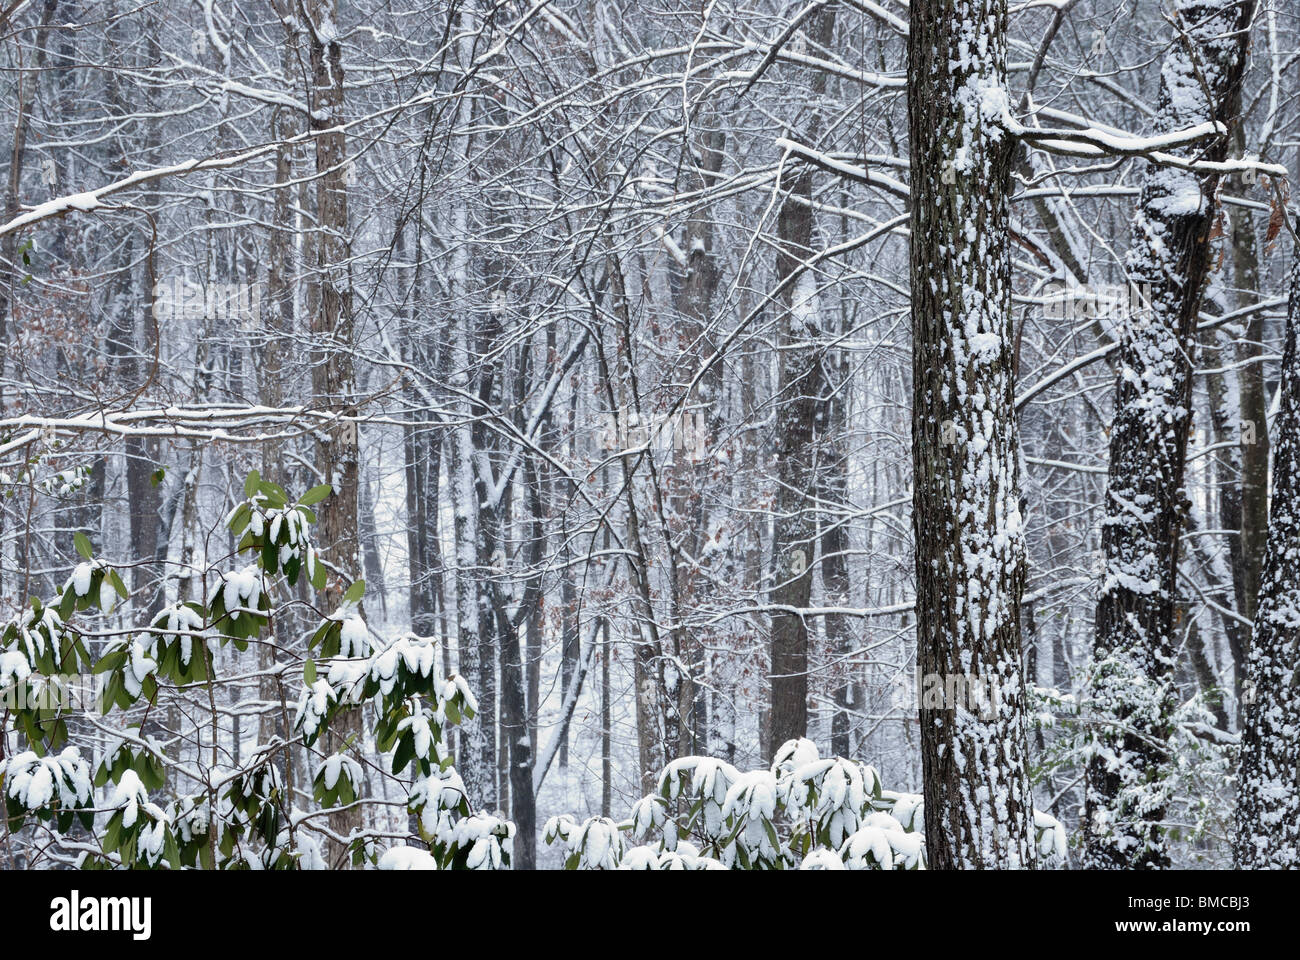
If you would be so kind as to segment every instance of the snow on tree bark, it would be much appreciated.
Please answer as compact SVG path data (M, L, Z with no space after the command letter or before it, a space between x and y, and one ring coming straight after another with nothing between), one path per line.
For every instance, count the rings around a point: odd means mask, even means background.
M1244 869L1300 868L1300 690L1297 686L1297 666L1300 662L1300 359L1297 355L1297 327L1300 323L1300 245L1294 255L1282 366L1280 404L1274 427L1273 485L1267 550L1252 641L1243 684L1243 715L1234 850L1235 865Z
M1097 610L1089 700L1096 721L1088 760L1084 831L1087 864L1093 868L1160 867L1169 863L1162 826L1169 788L1162 773L1176 700L1174 681L1174 624L1179 543L1185 508L1183 482L1191 405L1191 358L1195 350L1195 323L1211 256L1209 233L1217 212L1218 176L1152 165L1144 175L1127 261L1133 311L1123 324L1102 538L1104 569ZM1225 131L1236 116L1253 2L1230 0L1177 0L1175 22L1180 35L1164 56L1155 125L1158 134L1217 120L1224 132L1199 147L1181 148L1182 155L1222 161L1230 143Z
M312 389L318 403L344 418L355 414L356 391L351 294L348 263L348 217L345 134L337 128L343 107L342 57L336 22L337 9L333 0L316 0L309 8L310 21L307 26L315 108L311 116L311 129L320 131L315 140L317 221L324 227L316 244L319 279L319 308L312 320L313 348ZM319 528L321 554L331 573L326 595L330 608L337 608L348 585L362 575L358 535L359 459L356 422L340 419L326 429L317 445L318 468L335 493L321 509ZM361 734L363 725L360 709L344 711L330 730L328 749L338 751ZM361 808L355 806L329 815L330 830L344 840L362 825ZM346 848L332 841L329 856L331 862L340 865Z
M911 242L914 504L918 670L947 689L983 684L983 703L922 695L920 715L929 865L938 868L1021 868L1035 865L1032 801L1026 767L1027 745L1019 615L1023 581L1024 548L1019 503L1008 246L1008 199L1014 143L996 121L1006 97L1006 4L1000 0L913 0L910 10L908 94L912 181Z
M1244 336L1237 345L1237 395L1239 399L1241 476L1237 495L1239 536L1228 538L1233 572L1234 594L1240 614L1252 622L1256 616L1264 555L1268 537L1269 431L1267 410L1270 398L1263 362L1266 321L1263 312L1258 312L1245 323ZM1250 307L1260 300L1259 252L1250 210L1235 207L1230 211L1234 280L1237 291L1236 308ZM1234 683L1239 727L1243 718L1241 694L1249 646L1249 631L1243 629L1229 635L1235 670ZM1236 132L1235 151L1246 154L1244 130L1239 124ZM1233 181L1233 189L1248 190L1248 184L1239 176Z
M804 268L812 253L813 222L811 169L805 168L784 176L780 188L787 195L779 211L777 226L779 247L776 274L783 344L778 385L776 510L772 546L772 603L780 608L771 617L770 660L771 689L770 742L772 750L807 734L809 646L808 624L799 610L808 606L812 586L817 535L816 515L808 500L815 495L819 474L817 429L824 414L824 348L818 345L821 333L816 277ZM834 6L829 6L815 14L808 28L819 46L829 44L834 31ZM819 98L825 89L825 74L818 73L811 81L812 92ZM805 135L815 135L820 113L815 110L806 125Z

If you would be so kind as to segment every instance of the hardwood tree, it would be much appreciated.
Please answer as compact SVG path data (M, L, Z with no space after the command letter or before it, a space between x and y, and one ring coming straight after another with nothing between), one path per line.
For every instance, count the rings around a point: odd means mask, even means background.
M1090 697L1097 723L1088 766L1084 831L1087 864L1093 868L1162 867L1170 863L1162 823L1169 796L1164 769L1176 701L1174 628L1180 539L1187 505L1183 484L1191 411L1192 367L1197 319L1212 252L1209 233L1218 213L1218 172L1195 172L1152 162L1143 178L1127 261L1132 311L1122 324L1102 540L1104 568L1097 609ZM1230 128L1237 118L1253 0L1177 0L1174 21L1178 34L1164 57L1155 126L1159 134L1188 129L1213 120L1218 131L1196 146L1180 148L1183 155L1221 162L1227 155Z
M1282 366L1279 407L1274 424L1274 451L1269 536L1249 657L1246 664L1234 848L1235 865L1242 869L1289 869L1300 865L1300 741L1295 734L1300 725L1300 586L1300 356L1297 349L1297 329L1300 324L1300 247L1298 243L1293 262Z
M925 788L925 831L930 865L936 869L1030 867L1035 863L1019 617L1024 574L1011 322L1008 202L1015 142L1002 126L997 104L1006 102L1006 5L1004 0L912 0L908 44L908 105L911 167L911 311L913 346L913 529L915 537L917 660L921 678L920 729Z

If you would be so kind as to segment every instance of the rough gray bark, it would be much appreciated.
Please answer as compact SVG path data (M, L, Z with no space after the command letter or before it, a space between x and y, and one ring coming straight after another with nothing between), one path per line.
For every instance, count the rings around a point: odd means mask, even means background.
M431 422L421 421L406 425L403 429L404 464L407 523L406 538L410 579L408 607L412 632L420 636L432 636L437 633L442 570L439 523L442 430ZM406 358L416 370L439 370L440 366L433 347L418 337L412 337L406 347ZM407 383L406 392L413 408L419 405L420 398L414 384ZM399 240L398 254L401 258L405 251L405 243Z
M816 512L807 500L817 485L819 451L816 442L825 386L815 277L804 269L813 249L812 169L804 166L785 173L780 186L784 197L777 219L777 308L782 350L780 355L776 423L777 488L772 548L772 606L770 648L771 701L769 746L774 752L787 741L806 736L808 719L809 630L800 610L809 604L817 539ZM824 47L830 43L835 26L835 6L829 5L814 13L808 28L812 40ZM826 76L818 72L809 83L815 98L825 93ZM815 133L820 110L814 109L801 128L804 136Z
M318 309L312 316L312 391L316 404L345 418L355 414L356 383L353 359L354 338L348 256L348 211L345 134L336 128L342 120L344 93L341 44L337 36L337 0L314 0L307 6L308 20L305 25L311 68L313 110L309 120L315 136L316 218L321 230L315 245ZM316 446L317 467L334 491L320 506L316 531L321 557L330 570L323 603L328 610L337 609L348 586L362 574L358 534L359 460L356 422L341 419L324 430ZM328 733L326 749L336 752L363 730L360 709L342 711ZM343 840L362 826L361 809L357 806L330 814L329 830ZM346 845L331 839L328 851L330 863L346 866Z
M911 171L911 307L913 350L913 442L918 666L923 680L920 720L928 859L931 868L1023 868L1035 865L1032 802L1029 784L1019 606L1023 587L1024 542L1021 529L1011 316L1008 205L1014 144L1006 133L986 118L971 90L1006 89L1006 0L913 0L910 9L908 92ZM953 704L948 691L984 690Z
M1264 355L1265 316L1258 311L1245 322L1244 336L1238 340L1236 354L1240 364L1237 375L1240 425L1239 535L1232 561L1237 610L1246 619L1254 621L1268 534L1268 491L1269 435L1267 412L1269 397L1264 377ZM1249 307L1257 301L1259 288L1258 247L1250 210L1233 206L1230 211L1233 267L1238 308ZM1235 670L1235 687L1239 724L1243 718L1241 697L1249 637L1238 634L1228 638L1239 645L1232 648ZM1243 126L1237 125L1237 150L1245 155ZM1245 187L1236 177L1238 187Z
M704 499L713 465L700 448L718 441L722 417L722 362L712 363L682 409L687 420L672 427L685 433L698 420L708 422L707 436L685 436L664 479L672 492L670 537L673 545L677 601L682 611L694 608L709 589L707 578L700 578L698 567L709 526L709 508ZM685 224L686 269L678 293L679 333L685 377L691 377L716 348L711 333L715 294L720 274L713 242L717 209L704 205ZM709 629L676 627L673 644L684 671L678 691L677 710L682 719L677 754L683 756L704 752L707 741L707 694L697 682L707 671L705 648L709 643ZM683 161L687 190L705 191L720 172L725 156L726 134L711 111L696 118L697 131L689 145L689 157Z
M37 70L18 72L19 96L12 142L8 158L8 175L4 194L3 213L4 223L12 220L19 212L21 186L30 116L40 72L45 60L46 36L57 6L57 0L45 0L36 40L38 51ZM0 405L3 401L3 387L11 337L10 325L13 303L19 281L25 272L18 267L18 234L12 231L0 238L0 339ZM0 517L0 531L3 531L3 517Z
M295 311L293 246L296 215L292 183L295 161L301 163L300 153L282 142L298 133L298 118L293 111L281 108L273 114L272 130L281 143L275 154L271 223L269 234L266 297L260 308L259 396L262 404L273 409L284 403L286 370L290 368L291 345L296 325ZM277 646L264 644L258 647L258 665L263 674L259 682L259 697L264 703L278 705L283 680L271 671L277 660ZM261 445L261 474L285 485L282 441L272 437ZM286 83L293 83L298 37L286 21L281 46L280 68ZM258 743L270 743L275 736L286 737L281 710L273 708L259 714ZM276 645L285 646L293 635L292 618L277 617L272 625ZM277 12L283 13L289 0L277 0Z
M1300 687L1297 669L1300 664L1300 355L1296 346L1300 319L1300 244L1294 255L1283 357L1280 405L1274 424L1273 488L1268 540L1252 644L1246 666L1234 852L1236 866L1245 869L1279 869L1300 867L1300 742L1295 733L1300 724Z
M830 375L822 421L825 425L822 446L823 463L820 479L819 497L826 506L848 505L849 500L848 477L849 459L844 438L847 427L846 395L848 390L849 367L843 358L827 356L826 365ZM831 746L834 756L852 758L851 732L853 711L858 709L859 684L855 682L854 667L844 660L853 649L853 633L847 617L837 615L825 617L825 636L829 655L839 660L833 673ZM820 526L820 565L827 605L850 606L849 525L847 517L831 510L822 510Z
M1152 165L1144 176L1127 263L1130 281L1140 298L1138 309L1123 323L1102 537L1105 571L1097 608L1090 701L1098 719L1087 774L1084 861L1092 868L1159 868L1169 863L1162 825L1168 790L1163 771L1172 713L1176 705L1174 618L1180 538L1186 508L1183 481L1191 405L1190 361L1195 352L1195 325L1211 255L1208 237L1217 212L1218 177ZM1239 112L1240 86L1254 0L1176 0L1178 37L1164 57L1155 126L1163 133L1215 119L1230 129ZM1187 154L1217 161L1225 158L1230 138L1217 135Z
M608 618L601 622L601 650L599 655L601 660L600 714L601 732L601 771L602 777L601 800L601 816L607 817L611 816L612 800L613 762L612 753L612 724L610 663L614 650L610 643Z

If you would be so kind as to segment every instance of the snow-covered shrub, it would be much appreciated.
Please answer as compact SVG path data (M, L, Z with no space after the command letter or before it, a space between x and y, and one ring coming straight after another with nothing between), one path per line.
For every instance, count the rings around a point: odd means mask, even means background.
M924 846L915 815L920 799L884 791L874 768L837 757L822 758L813 742L801 738L782 745L769 769L744 772L717 758L694 756L672 760L658 778L656 793L640 799L622 824L601 817L578 822L567 816L551 818L544 832L546 843L562 845L567 869L916 869L924 866ZM639 845L627 844L623 835L642 841ZM896 809L904 819L892 817Z
M917 795L884 790L875 768L839 757L821 757L814 742L800 738L780 746L769 769L743 772L717 758L694 756L672 760L658 778L656 792L637 801L624 822L595 817L580 822L566 815L551 818L544 829L544 841L565 851L565 869L736 869L751 870L792 869L907 870L925 868L923 799ZM1055 818L1035 811L1036 841L1043 858L1065 857L1066 830Z
M318 810L296 808L282 778L287 742L277 739L260 747L237 769L187 767L141 729L156 700L174 689L214 684L215 655L229 644L241 655L253 642L266 639L278 602L303 576L316 591L325 588L327 572L311 541L312 506L330 493L326 484L295 500L253 472L244 486L245 499L229 514L228 525L246 562L232 569L206 571L207 598L166 605L144 628L101 642L76 622L78 614L107 614L129 595L120 574L93 553L85 535L74 538L82 558L57 598L23 611L0 629L0 693L30 693L60 674L86 671L98 676L98 712L138 716L89 763L77 745L67 745L70 706L17 696L7 715L32 748L0 761L0 786L10 833L19 831L30 816L62 835L78 823L97 834L100 851L82 854L81 866L89 868L135 867L285 869L325 867L322 836L312 828L323 813L364 800L362 745L348 741L306 770ZM322 663L307 659L291 731L309 751L344 709L364 708L374 715L374 749L409 788L407 808L428 851L400 844L385 854L372 835L357 835L347 848L354 864L379 863L384 869L498 869L510 866L515 826L497 816L474 812L453 763L445 732L478 708L463 678L439 675L435 641L405 635L389 642L372 637L360 610L364 581L350 584L337 608L322 617L308 647ZM173 773L199 789L159 801ZM88 650L102 643L98 660Z
M438 870L437 860L426 850L399 844L389 848L380 858L377 865L378 869L383 870L403 871L412 870Z
M567 851L565 863L567 869L615 869L625 857L626 849L624 834L618 823L608 818L591 818L579 824L566 814L549 820L544 828L544 837L547 843L561 842Z
M92 788L89 768L76 748L68 747L56 755L39 757L33 750L0 760L0 781L11 829L27 815L33 815L43 822L54 821L60 830L69 830L75 817L88 829L93 821L89 806L92 799Z

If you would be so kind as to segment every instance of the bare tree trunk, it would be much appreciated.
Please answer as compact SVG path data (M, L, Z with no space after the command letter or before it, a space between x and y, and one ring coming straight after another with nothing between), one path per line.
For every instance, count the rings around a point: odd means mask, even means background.
M511 865L516 869L530 870L536 868L536 806L533 785L533 753L528 731L524 669L519 639L520 620L508 621L499 596L496 600L501 653L501 751L508 764L508 785L502 785L503 793L508 787L510 815L517 828ZM526 619L528 607L535 605L540 595L540 587L535 583L528 586L522 614Z
M36 88L45 59L46 36L57 6L57 0L46 0L36 41L39 52L35 70L18 73L18 99L13 137L8 160L8 177L4 195L3 222L8 222L18 215L27 135L32 106L35 100ZM11 326L16 285L23 273L18 266L18 232L9 232L0 239L0 410L3 406L8 354L13 333ZM3 532L3 512L0 512L0 533Z
M1234 850L1236 866L1243 869L1279 869L1300 867L1300 742L1295 733L1300 724L1300 622L1295 611L1300 610L1300 353L1296 344L1300 329L1300 247L1297 243L1293 264L1283 357L1280 403L1274 426L1273 490L1268 545L1243 693L1244 709Z
M580 646L579 626L577 620L578 591L575 579L576 574L571 564L573 555L569 545L569 532L565 523L560 529L562 562L559 575L561 579L561 689L567 691L571 687L573 679L579 668ZM567 420L570 456L577 456L577 434L576 425L578 390L575 389L569 402ZM568 768L570 729L566 727L560 747L559 763L561 767ZM553 478L552 495L552 512L559 512L561 500L561 486L558 478ZM609 530L606 526L605 536L608 541Z
M1097 608L1090 701L1102 719L1094 726L1095 747L1088 765L1084 833L1087 864L1093 868L1160 868L1170 863L1162 824L1167 801L1164 767L1175 705L1173 617L1177 599L1177 569L1181 529L1186 508L1183 482L1191 406L1191 359L1195 352L1195 326L1210 259L1209 231L1217 213L1218 176L1152 166L1144 177L1128 260L1129 277L1141 305L1123 325L1102 539L1106 567ZM1179 41L1164 57L1156 125L1162 133L1214 120L1229 130L1237 118L1253 0L1176 0ZM1225 158L1230 138L1216 135L1194 155L1214 161Z
M1210 331L1203 346L1205 364L1210 368L1205 377L1213 444L1224 446L1215 455L1213 467L1217 497L1217 522L1214 529L1233 531L1225 537L1228 563L1216 563L1207 537L1197 537L1192 548L1203 557L1202 565L1210 580L1211 589L1226 591L1231 596L1220 596L1220 602L1242 611L1246 589L1240 531L1242 527L1242 448L1238 443L1238 425L1235 421L1240 411L1233 406L1225 374L1218 368L1226 352L1219 347L1219 331ZM1188 650L1198 682L1207 697L1221 729L1228 730L1223 686L1210 665L1203 640L1198 633L1195 645L1189 644ZM1239 655L1247 648L1250 628L1238 618L1225 612L1220 619L1235 666ZM1189 517L1186 522L1190 528L1193 521Z
M785 196L777 222L779 252L776 270L782 349L780 356L777 419L777 485L772 553L772 606L770 650L771 699L770 750L778 750L786 741L806 736L809 650L808 626L801 611L810 601L817 534L815 509L808 502L810 492L816 490L818 472L816 436L823 405L825 382L816 278L804 268L813 248L812 171L806 167L784 177L781 188ZM809 27L812 38L823 47L829 45L834 31L835 6L827 6L815 13ZM825 74L818 72L811 83L814 97L825 92ZM820 111L815 110L804 130L815 131Z
M359 538L361 542L364 575L367 581L368 593L378 601L380 617L387 618L387 594L382 560L379 551L375 498L368 481L359 477Z
M819 495L826 507L841 505L848 509L848 456L844 437L847 426L848 365L839 358L827 357L827 367L832 377L826 387L825 434L822 443L825 462L820 479ZM833 615L825 618L825 631L828 653L838 661L833 668L833 711L831 721L831 748L836 756L851 758L851 713L857 706L857 684L854 679L854 669L844 660L852 650L853 635L846 617ZM824 509L821 514L820 561L827 606L850 606L849 539L848 517Z
M912 181L911 236L914 504L917 639L921 689L920 722L928 857L931 868L1023 868L1035 865L1032 801L1027 772L1027 737L1019 610L1024 578L1015 411L1008 214L1014 142L969 102L969 90L1006 90L1006 0L913 0L910 8L908 94Z
M1265 316L1258 311L1245 322L1244 336L1237 341L1239 415L1240 459L1239 515L1240 531L1232 564L1238 612L1249 621L1255 619L1268 531L1268 491L1269 435L1267 419L1268 393L1265 382L1262 358L1264 354ZM1259 284L1257 243L1251 213L1248 209L1234 206L1229 209L1237 308L1252 306L1258 299ZM1229 637L1241 644L1231 648L1235 670L1234 690L1238 708L1238 723L1243 722L1242 685L1248 653L1249 634ZM1238 123L1235 137L1240 152L1245 155L1244 126Z
M475 555L479 576L491 581L507 576L504 537L507 520L494 509L487 508L490 477L481 473L481 464L494 462L499 439L484 421L504 406L497 360L483 360L494 356L499 344L499 324L490 311L481 311L476 350L480 367L471 430L473 457L471 464L475 492L473 506L479 514L477 526L478 536ZM503 795L508 786L501 763L505 762L507 752L498 748L499 723L498 677L505 639L493 610L493 583L482 583L477 590L479 651L476 695L479 703L483 737L481 742L486 792L481 801L491 809L504 808ZM509 494L502 497L502 504L508 503Z
M676 751L681 756L700 753L706 700L697 681L706 671L707 627L690 628L681 621L697 602L702 586L698 568L710 523L704 496L712 468L702 448L718 439L721 423L722 362L710 365L698 387L682 406L680 422L669 425L675 446L672 467L665 478L672 493L669 532L678 607L673 645L682 669L676 707L681 720ZM715 352L710 329L719 270L713 247L716 210L704 205L688 219L685 228L686 269L677 296L679 339L685 364L680 380L689 383L701 363ZM710 111L701 111L693 122L698 129L687 143L689 156L683 160L687 190L704 191L720 171L724 158L726 132L710 125L717 121ZM707 433L698 427L707 421Z
M129 524L133 556L143 561L132 570L132 596L147 621L151 621L163 605L163 590L156 563L165 557L165 544L160 542L161 516L161 491L152 478L160 457L158 438L127 437L124 443L125 450ZM154 285L158 279L154 274L157 258L150 234L145 262L148 268L136 279L142 292L138 299L133 298L130 324L132 332L133 377L125 386L133 393L144 390L153 372L140 367L140 357L152 366L152 352L160 335L156 320ZM155 122L146 127L144 151L147 165L161 166L159 124ZM147 33L144 53L151 66L161 59L158 37L162 25L159 18ZM158 200L158 189L156 183L145 193L146 208L156 208ZM156 94L151 93L149 107L156 110Z
M297 116L290 110L280 107L273 113L272 132L280 142L275 155L275 185L272 195L272 220L268 244L267 295L259 314L263 339L259 353L260 399L264 406L275 408L284 403L285 378L296 323L293 281L296 265L293 261L296 219L292 181L294 170L295 151L284 142L298 132ZM258 646L259 670L263 672L259 682L259 699L274 706L260 714L258 735L259 743L268 744L276 736L287 737L278 703L280 692L279 679L272 673L278 659L276 645L264 644ZM261 450L263 476L273 477L282 472L282 441L268 438ZM297 33L286 24L281 50L281 72L286 82L293 83ZM282 618L277 617L273 627L275 644L283 647L294 633ZM277 11L281 7L290 0L278 0Z
M610 673L613 648L610 642L610 629L608 619L603 619L601 625L601 693L600 700L602 789L601 790L601 816L607 817L611 816L613 768L612 747L612 702Z
M318 294L318 309L312 316L312 391L316 403L343 418L355 415L356 388L348 236L345 135L336 128L343 120L344 93L336 0L310 0L306 28L312 73L311 129L319 131L315 139ZM333 495L321 504L317 529L321 556L330 572L324 603L327 610L337 609L348 586L361 575L358 535L359 456L356 421L340 419L323 430L316 451L318 469L333 488ZM363 731L360 708L340 712L327 737L327 750L338 751ZM362 826L360 806L330 814L329 829L344 839ZM346 847L331 840L328 860L337 866L345 862Z
M32 107L36 98L36 89L46 61L46 43L49 29L57 7L57 0L45 0L36 37L37 57L34 70L17 72L17 89L18 97L12 144L9 150L7 179L4 192L3 222L8 222L18 215L23 174L25 166L26 145ZM18 284L26 272L18 262L18 232L9 232L0 239L0 411L5 408L5 386L8 381L8 361L10 348L18 333L14 307ZM0 509L0 585L3 584L4 556L3 538L5 517ZM24 579L29 579L32 564L29 559L19 556ZM95 468L102 485L103 468L102 460ZM16 546L15 550L26 551L26 541ZM17 7L7 12L13 14Z

